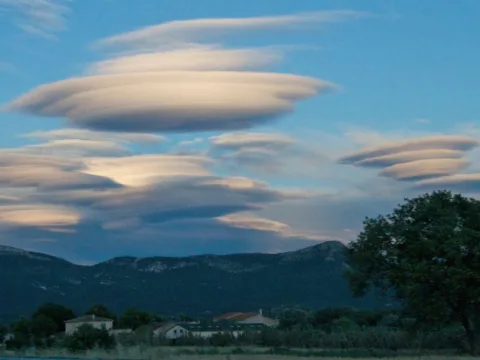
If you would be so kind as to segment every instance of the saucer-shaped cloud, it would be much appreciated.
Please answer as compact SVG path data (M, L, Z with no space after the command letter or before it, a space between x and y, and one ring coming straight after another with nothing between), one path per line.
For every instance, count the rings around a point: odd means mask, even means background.
M232 132L209 138L214 147L234 150L244 148L282 148L290 146L294 144L295 140L288 136L276 133L266 133L244 132Z
M228 34L249 31L280 30L300 28L310 28L314 25L343 22L348 20L366 16L368 13L349 10L336 10L332 11L323 11L290 15L241 18L212 18L172 21L157 25L145 27L137 30L117 35L98 41L96 47L130 47L147 49L181 43L192 43L207 39L219 38Z
M473 138L460 136L433 136L408 140L387 145L363 150L350 154L339 159L339 163L363 166L363 162L369 163L367 160L380 157L397 156L399 164L406 156L407 161L420 160L426 158L442 158L445 150L466 152L476 147L480 144L478 140ZM408 152L402 156L398 154ZM426 149L430 151L425 152Z
M87 156L91 155L100 156L113 156L124 155L128 153L128 149L124 146L114 141L104 140L94 140L72 139L63 139L59 140L51 140L45 143L27 146L26 149L41 151L42 153L57 154L64 156Z
M118 57L98 62L92 65L87 69L87 73L94 74L113 74L139 72L171 71L180 70L192 71L239 70L261 67L280 60L281 56L278 52L268 48L252 49L228 49L214 48L210 47L197 47L147 53L143 53Z
M465 152L460 150L440 149L428 149L426 150L418 150L406 151L385 155L366 158L355 163L356 166L369 167L385 167L408 162L417 161L420 159L452 159L464 157Z
M399 180L412 180L427 177L443 176L455 173L467 167L470 163L468 160L462 159L454 159L442 158L440 159L431 159L417 160L404 163L395 164L384 169L380 172L380 175L393 178Z
M350 154L339 159L339 163L352 165L360 167L366 167L381 168L380 175L393 178L397 180L416 180L434 177L451 175L463 169L469 165L469 161L461 158L470 150L478 146L480 142L474 138L459 136L433 136L404 141L360 151Z
M416 187L429 190L434 189L450 189L450 190L468 193L480 193L480 174L476 173L471 173L467 174L457 174L429 179L422 180L415 183Z
M117 143L127 143L150 144L156 144L165 141L165 137L155 134L141 134L118 132L98 132L85 129L71 128L61 128L63 129L58 129L46 131L37 131L25 134L24 137L40 140L74 140L97 141L109 141Z
M177 132L245 129L264 123L293 110L295 102L315 95L318 91L332 88L332 84L306 77L285 74L218 71L208 72L184 71L167 71L165 72L135 73L77 78L41 86L6 106L7 110L26 112L44 116L59 117L66 117L75 125L96 130L140 132Z
M220 217L216 219L221 222L237 228L271 232L275 233L284 238L300 238L318 241L325 240L325 236L308 234L308 233L297 232L293 230L286 224L281 222L249 215L239 214L233 214Z

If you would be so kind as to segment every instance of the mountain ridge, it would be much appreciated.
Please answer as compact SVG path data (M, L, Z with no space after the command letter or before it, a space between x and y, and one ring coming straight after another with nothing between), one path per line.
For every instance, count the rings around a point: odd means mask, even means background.
M0 274L0 322L11 321L21 316L28 316L40 305L46 302L54 302L70 307L79 315L93 304L102 303L118 314L129 306L162 314L186 313L193 316L200 316L231 311L249 311L261 308L265 309L288 305L295 305L317 308L332 306L352 306L360 308L377 308L385 306L385 300L380 301L371 294L361 299L353 299L343 274L345 269L344 244L336 241L328 241L299 250L275 254L249 253L225 255L214 255L208 254L183 257L117 257L92 265L77 265L66 260L49 255L12 248L0 248L0 266L3 270Z

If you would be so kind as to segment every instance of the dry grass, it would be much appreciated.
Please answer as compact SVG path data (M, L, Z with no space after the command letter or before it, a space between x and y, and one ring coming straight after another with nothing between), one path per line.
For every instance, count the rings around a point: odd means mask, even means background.
M111 351L107 351L99 349L91 350L81 353L73 354L64 349L28 350L16 353L4 351L0 353L0 358L5 357L11 359L24 357L49 359L62 358L77 359L134 360L154 360L158 359L173 360L306 360L306 358L317 358L325 360L343 358L341 359L353 359L360 360L379 359L374 357L364 357L356 356L348 357L348 353L342 356L341 352L337 352L331 356L327 354L320 356L315 356L316 354L308 350L303 350L304 356L298 356L299 352L294 355L276 355L268 354L266 348L248 347L243 348L244 354L232 354L233 348L214 348L178 347L168 347L136 346L134 347L120 347ZM410 356L406 355L391 357L382 356L381 359L410 360L414 359L425 360L470 360L473 358L467 356L437 355ZM191 354L185 354L185 352L191 352Z

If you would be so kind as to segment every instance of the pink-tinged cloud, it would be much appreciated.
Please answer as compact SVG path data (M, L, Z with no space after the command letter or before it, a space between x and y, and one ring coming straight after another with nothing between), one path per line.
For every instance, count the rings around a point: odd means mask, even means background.
M27 204L23 205L8 205L0 206L0 224L11 227L35 227L52 228L76 225L80 221L80 216L76 211L71 208L63 206L43 204Z
M64 117L77 126L96 130L138 132L178 132L243 129L266 123L293 110L295 102L333 88L332 84L311 78L286 74L220 71L206 72L184 71L173 71L169 72L137 73L77 78L40 86L6 106L7 110L24 112L42 116Z
M425 158L422 156L432 156L433 152L423 152L426 150L449 150L466 152L480 145L479 140L474 138L462 136L433 136L431 137L419 138L398 142L392 144L358 151L347 155L338 160L340 163L357 165L357 162L360 166L362 161L378 157L391 155L408 152L412 160L419 160ZM418 156L413 158L416 155L411 153L415 151Z
M387 167L380 172L380 175L393 178L399 180L410 180L427 177L451 175L467 167L471 163L467 160L463 159L454 159L443 158L439 159L426 159L397 164Z
M435 189L447 189L458 192L465 193L469 193L480 194L480 174L476 173L469 173L465 174L456 174L429 179L422 180L415 183L415 186L419 188L428 190Z
M112 158L90 158L84 160L86 168L81 172L88 174L110 179L115 182L126 186L137 187L147 186L174 178L195 177L210 176L209 168L212 164L212 160L205 157L197 156L183 156L158 154L152 155L140 155Z
M269 48L249 49L230 49L214 48L210 47L197 47L137 54L122 56L94 63L88 67L87 73L97 75L145 72L170 71L186 70L191 71L239 70L263 67L271 64L280 60L282 55L279 52Z
M462 158L471 150L480 145L479 140L474 138L462 136L432 136L407 140L373 148L358 151L338 159L340 164L348 164L359 167L366 167L381 168L379 175L392 178L398 180L418 180L423 178L427 178L450 175L458 172L466 168L471 163L467 160Z

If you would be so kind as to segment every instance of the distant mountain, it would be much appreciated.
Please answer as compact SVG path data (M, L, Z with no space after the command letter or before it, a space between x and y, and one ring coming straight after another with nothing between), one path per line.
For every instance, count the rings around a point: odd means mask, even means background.
M232 311L251 311L261 308L265 309L285 305L298 305L316 309L331 306L352 306L360 308L383 308L385 302L370 295L361 299L353 299L342 273L345 267L344 258L345 247L341 242L329 241L301 250L277 254L200 255L181 258L161 257L140 258L130 257L119 257L91 266L77 265L56 257L0 245L0 322L9 322L23 315L28 317L40 305L46 302L53 302L65 305L79 313L84 311L92 304L101 303L118 313L131 306L163 314L184 313L197 316Z

